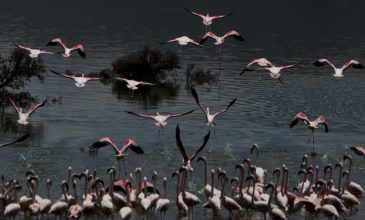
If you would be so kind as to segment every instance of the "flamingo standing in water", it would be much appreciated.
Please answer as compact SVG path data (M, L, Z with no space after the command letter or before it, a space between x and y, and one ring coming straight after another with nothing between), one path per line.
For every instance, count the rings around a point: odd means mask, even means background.
M166 120L170 118L178 117L183 116L189 114L190 114L195 110L192 110L187 112L178 114L168 114L162 115L157 112L156 114L143 114L135 113L130 111L126 111L127 113L135 115L140 117L147 118L155 120L155 125L159 128L158 131L157 145L158 143L161 130L162 130L162 134L164 134L164 128L167 124Z
M210 16L208 13L205 15L201 13L194 12L186 8L184 8L185 10L194 15L198 16L202 18L202 22L205 26L206 28L206 32L211 29L211 25L213 22L213 20L223 18L228 16L233 15L233 12L230 13L226 15L220 15Z
M333 68L334 72L333 76L337 78L341 78L344 76L343 73L347 68L352 67L356 69L364 69L364 67L359 61L355 60L350 60L345 63L341 68L338 68L332 63L328 60L326 59L320 59L315 62L312 64L319 67L328 64L326 65L330 65Z
M89 147L90 151L95 151L100 148L110 145L112 146L115 152L115 157L117 158L119 167L119 171L120 171L120 167L119 160L123 158L124 166L124 170L125 176L127 175L126 168L125 160L124 158L127 154L126 152L129 148L134 152L138 154L144 154L143 150L134 140L130 139L129 138L125 140L123 145L121 149L119 149L111 137L103 137L98 140Z
M233 30L227 32L222 36L218 36L212 32L207 32L200 41L199 44L203 44L210 38L214 39L215 41L215 43L213 44L217 45L217 53L220 53L222 45L225 41L225 39L229 37L233 37L235 39L239 41L244 41L244 39L237 31Z
M270 67L274 66L270 61L265 58L258 58L253 60L241 71L240 75L241 75L247 71L254 71L255 69L248 68L252 65L256 64L260 66L261 67Z
M8 146L19 143L25 140L29 137L29 134L26 134L21 137L13 141L1 144L0 143L0 147L3 147Z
M323 125L325 129L325 132L328 133L328 126L324 117L325 116L320 115L318 118L313 121L310 121L306 115L302 112L300 112L296 114L293 121L291 122L290 127L291 128L298 124L299 121L303 121L306 126L311 130L311 134L309 138L309 143L312 138L313 149L312 150L312 156L315 156L314 147L314 129L317 129L319 125Z
M141 81L132 80L121 77L116 77L114 78L120 81L123 81L127 83L127 87L129 90L129 94L133 99L134 90L136 90L139 88L136 86L141 85L155 85L155 84L147 82Z
M210 130L208 133L204 138L204 142L203 143L197 151L190 157L188 157L184 147L181 140L180 136L180 132L179 125L177 125L176 130L176 140L177 146L181 155L183 159L183 166L181 166L189 171L190 171L194 170L192 166L192 162L204 148L208 141L210 136Z
M49 43L48 41L47 46L54 46L59 45L64 49L64 53L62 53L62 56L65 58L67 58L71 56L71 52L75 50L77 50L77 51L82 58L86 58L86 54L83 45L79 44L77 44L70 48L68 48L62 40L61 38L54 38L56 39L52 39Z

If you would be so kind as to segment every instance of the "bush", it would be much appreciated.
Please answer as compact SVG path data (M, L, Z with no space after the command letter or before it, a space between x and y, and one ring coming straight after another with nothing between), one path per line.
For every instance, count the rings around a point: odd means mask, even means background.
M179 58L177 53L168 51L164 52L156 48L145 46L142 50L127 55L119 58L112 63L113 72L123 77L140 81L145 81L153 83L160 83L164 81L167 76L167 72L179 67Z
M30 81L32 77L37 77L37 79L43 81L44 77L45 69L43 64L41 60L33 60L29 57L27 52L21 49L17 48L12 51L10 56L6 57L0 56L0 105L3 105L8 102L8 97L16 99L18 104L23 106L35 101L35 99L29 92L25 91L18 91L21 89L27 84L25 83Z

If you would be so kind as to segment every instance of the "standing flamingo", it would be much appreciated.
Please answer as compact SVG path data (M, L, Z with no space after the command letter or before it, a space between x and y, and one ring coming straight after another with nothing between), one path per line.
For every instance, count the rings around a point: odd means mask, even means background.
M192 162L199 153L203 150L209 139L210 135L210 130L208 133L204 138L204 142L203 143L197 151L190 157L187 156L186 152L181 140L180 136L180 132L179 125L177 125L176 130L176 143L180 153L183 159L183 167L190 171L194 170L192 166Z
M298 124L299 121L303 121L306 126L311 130L311 134L309 138L309 143L312 138L313 149L312 150L312 156L315 156L314 147L314 129L317 129L319 125L323 125L325 129L325 132L328 133L328 126L324 117L324 116L321 115L317 117L318 118L313 121L310 121L306 115L302 112L300 112L296 114L293 121L291 122L290 127L291 128Z
M118 166L119 164L119 160L123 158L124 166L124 172L127 176L126 167L125 161L124 157L128 154L126 152L129 148L134 152L138 154L144 154L144 152L142 148L133 140L128 138L124 142L123 146L119 149L111 137L103 137L94 143L89 147L90 151L94 151L105 146L110 145L113 147L115 153L115 157L116 157L118 161ZM119 165L119 169L120 171L120 167Z
M364 69L364 67L359 61L355 60L350 60L345 63L341 68L338 68L332 63L326 59L320 59L313 63L314 65L319 67L327 64L331 66L333 68L334 72L333 76L337 78L341 78L344 76L343 73L347 68L352 67L356 69Z
M213 22L213 20L223 18L228 16L233 15L233 12L230 13L226 15L218 15L212 16L207 13L206 15L205 15L201 13L194 12L184 7L185 10L192 14L196 16L198 16L202 18L202 22L205 26L206 28L206 32L211 29L211 25Z
M83 45L79 44L72 46L74 47L68 48L62 40L61 38L54 38L56 39L52 39L49 43L48 41L47 46L54 46L59 45L64 49L64 53L61 55L65 58L67 58L71 56L71 52L75 50L77 50L77 51L82 58L86 58L86 54Z
M114 77L114 79L121 81L123 81L127 83L127 87L129 90L129 94L131 98L133 98L134 92L134 91L138 89L137 85L148 85L150 86L155 85L155 84L147 82L141 81L139 81L128 79L121 77Z
M203 45L209 38L211 38L215 40L215 43L214 43L217 47L217 53L220 53L221 51L222 45L225 41L225 39L229 37L233 37L235 39L239 41L244 41L244 39L237 31L233 30L227 32L222 36L218 36L212 32L207 32L200 41L199 44Z
M161 197L157 200L156 205L156 206L155 210L159 212L160 212L161 217L165 218L166 212L169 209L170 205L170 201L167 197L166 186L167 188L167 179L165 176L163 179L163 187L164 193L163 197Z

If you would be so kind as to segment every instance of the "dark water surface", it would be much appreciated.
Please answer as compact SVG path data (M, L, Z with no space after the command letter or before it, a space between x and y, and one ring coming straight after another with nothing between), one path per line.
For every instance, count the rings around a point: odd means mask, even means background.
M202 104L209 107L214 111L226 106L235 96L239 99L227 113L216 119L216 139L212 135L207 147L213 151L202 153L208 157L209 168L215 169L219 166L227 170L230 177L239 174L232 169L248 155L251 144L257 143L262 151L256 162L270 172L284 163L289 167L290 179L290 189L296 184L298 168L302 155L311 151L311 145L307 143L308 131L302 125L290 130L288 126L293 116L299 111L306 112L311 118L323 114L327 119L330 131L327 135L321 130L316 131L316 148L318 155L314 160L321 168L328 163L334 164L348 151L348 146L364 144L365 74L362 70L349 69L342 79L335 79L329 66L318 68L310 64L318 58L326 57L339 65L352 58L365 62L365 40L363 3L353 4L343 1L223 1L158 1L63 1L62 5L50 5L49 1L28 1L8 2L0 11L0 54L7 55L13 47L12 41L19 42L35 48L45 48L45 44L52 38L59 37L70 43L83 43L89 57L85 60L73 55L67 67L62 57L54 56L43 57L46 68L62 72L67 69L77 73L97 72L110 67L112 61L118 57L140 49L145 45L152 45L165 50L174 50L179 52L182 68L174 71L184 82L186 66L193 62L199 67L219 74L219 85L203 86L196 87ZM198 147L207 131L202 114L184 84L172 94L162 93L157 97L144 98L137 92L132 100L124 89L123 94L112 92L111 86L105 86L98 82L89 82L79 93L72 81L50 74L42 84L35 80L25 88L41 99L48 97L62 97L62 104L53 104L33 114L26 129L33 135L26 143L2 149L0 172L8 178L17 178L24 181L25 169L35 169L42 181L39 194L45 195L45 181L49 176L54 182L52 199L58 198L60 191L57 183L66 178L68 166L72 166L76 172L97 169L100 176L107 178L106 169L111 166L118 166L111 149L106 148L91 156L86 148L101 136L112 136L118 144L130 137L136 140L144 149L146 155L138 156L131 152L126 158L128 172L141 165L144 175L149 177L155 169L159 174L159 187L163 176L167 176L170 199L174 200L174 182L170 177L181 161L175 142L175 127L179 122L183 141L189 153ZM185 34L198 40L204 33L204 27L199 19L184 11L183 6L213 14L234 11L234 15L213 23L212 30L220 34L232 29L239 31L247 41L243 43L229 39L224 45L220 56L216 55L212 44L210 49L189 46L181 49L175 45L159 45L155 43ZM298 67L283 72L283 85L265 75L260 81L253 71L241 77L238 73L252 58L265 57L277 65L299 63ZM193 114L168 121L164 138L166 148L163 154L156 145L158 131L153 122L125 114L125 110L147 113L184 112L196 108ZM365 163L362 157L354 156L353 180L364 186ZM196 170L192 175L191 186L198 191L203 185L203 168L195 163ZM211 213L199 207L195 209L195 219L212 219ZM12 108L6 108L4 120L16 122L17 116ZM174 204L167 213L167 219L177 219L177 210ZM1 142L15 138L16 132L1 133ZM360 205L360 210L352 215L351 219L361 219L364 214L364 205ZM228 219L228 213L222 212L222 219ZM296 219L302 213L297 213L290 218ZM157 214L149 218L160 218ZM206 201L202 193L200 199Z

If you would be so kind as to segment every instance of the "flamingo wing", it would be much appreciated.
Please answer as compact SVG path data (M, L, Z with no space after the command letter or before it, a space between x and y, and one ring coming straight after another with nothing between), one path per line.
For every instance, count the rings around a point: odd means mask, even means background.
M319 123L317 124L322 124L325 128L325 132L328 133L329 129L328 131L328 126L324 117L324 116L321 115L315 120Z
M88 80L99 80L102 78L98 77L83 77L86 78Z
M26 47L15 43L16 46L22 49L30 51L32 50L32 48Z
M212 16L211 15L212 19L217 19L226 17L230 16L234 14L232 11L231 13L230 13L226 15L218 15Z
M43 54L55 54L53 52L41 50L40 53Z
M201 108L207 118L207 113L203 107L201 105L199 101L198 95L195 89L195 88L192 87L191 90L191 92L196 102L200 108Z
M129 111L124 111L127 113L141 117L146 118L156 119L155 118L156 115L153 115L141 114Z
M351 66L352 67L356 69L364 69L364 67L359 61L355 60L349 60L349 61L345 63L342 67L343 71L344 70Z
M195 111L193 110L183 113L179 114L169 114L165 116L169 118L170 118L182 116L189 114L190 114Z
M210 135L210 131L208 131L208 133L204 138L203 144L201 146L195 153L191 156L190 161L193 161L196 156L203 150L207 143L209 139Z
M228 105L227 107L216 113L213 115L217 116L225 112L236 102L237 98L234 98Z
M244 39L237 31L233 30L229 31L222 37L224 38L231 37L235 38L235 39L240 41L244 41Z
M129 147L133 152L134 152L138 154L144 154L144 152L142 148L133 140L131 139L127 139L124 144L121 150L123 152L127 151Z
M359 146L353 146L349 148L354 151L357 155L364 156L365 156L365 147Z
M29 116L33 114L35 110L41 107L45 106L45 105L47 101L47 99L42 102L32 106L28 111L27 114L28 112Z
M26 134L21 137L13 141L8 143L0 144L0 148L1 147L9 146L10 145L19 143L25 140L29 137L30 134Z
M190 10L185 7L184 8L185 10L192 14L200 17L203 18L206 16L200 13L194 12Z
M143 81L138 81L138 84L143 85L155 85L155 84Z
M312 64L319 67L320 67L327 64L329 65L335 70L336 68L329 60L325 59L320 59L318 60Z
M125 78L121 77L114 77L114 79L121 81L127 82L127 84L129 80Z
M119 149L118 148L115 143L111 137L104 137L102 138L101 138L90 146L89 149L91 151L96 150L100 148L104 147L108 145L111 145L114 149L116 153L117 153Z
M53 70L50 70L51 72L57 75L67 78L74 79L75 77L75 75L70 72L67 72L64 74L59 73Z
M184 161L188 161L189 159L187 155L181 140L180 136L180 132L179 125L177 125L176 130L176 140L177 146L180 152L181 156L182 156Z
M208 39L208 38L212 38L216 40L219 38L212 32L207 32L200 41L199 44L201 45L205 43Z
M11 98L9 98L10 101L14 109L19 113L20 111L20 109L19 109Z
M77 50L77 51L82 58L86 58L86 54L83 46L84 45L78 44L69 49L72 50Z
M66 47L66 46L62 40L61 38L54 38L56 39L52 39L49 43L48 41L47 46L54 46L59 45L65 49Z
M302 112L300 112L296 114L293 121L291 122L290 127L291 128L293 127L301 120L309 122L309 120L307 116Z
M292 65L287 65L281 66L281 69L285 69L290 68L295 66L297 64L290 64Z
M263 63L265 65L263 66L268 66L272 67L273 65L270 61L265 58L260 58L252 60L249 64L248 63L246 67L248 67L254 64L259 63L261 63L258 65L262 66Z

